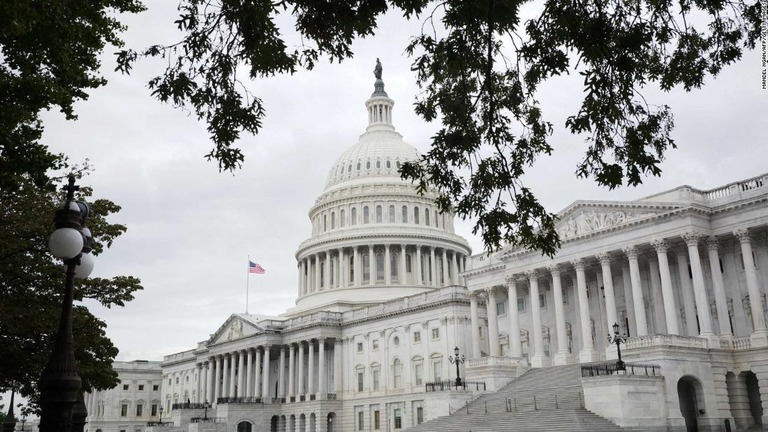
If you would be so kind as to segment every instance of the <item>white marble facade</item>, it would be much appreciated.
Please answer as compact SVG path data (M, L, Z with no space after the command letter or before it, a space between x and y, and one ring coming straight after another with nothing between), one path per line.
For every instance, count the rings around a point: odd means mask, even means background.
M401 164L419 156L393 128L393 104L379 79L367 104L369 125L357 144L346 150L330 169L325 188L310 211L312 234L296 252L298 279L296 306L278 317L233 314L207 339L190 350L166 356L162 363L162 392L156 398L178 430L190 430L196 419L206 416L220 421L206 430L334 431L396 431L449 413L477 396L477 391L427 391L427 383L455 380L455 366L448 361L456 346L468 359L461 369L462 377L493 391L530 368L611 360L618 354L605 338L615 322L629 338L622 350L625 360L659 364L663 378L654 382L638 378L584 381L587 407L621 425L662 430L685 430L687 422L695 421L701 429L719 430L725 420L739 431L763 422L762 408L768 401L768 330L766 326L766 282L768 278L768 174L705 192L686 185L632 202L577 201L559 214L558 228L563 245L554 258L515 248L471 256L466 240L455 234L452 215L437 212L433 192L421 196L396 173ZM631 405L652 407L653 421L632 416ZM629 411L617 417L610 402L623 396ZM630 400L642 391L664 395ZM88 430L97 430L93 412Z

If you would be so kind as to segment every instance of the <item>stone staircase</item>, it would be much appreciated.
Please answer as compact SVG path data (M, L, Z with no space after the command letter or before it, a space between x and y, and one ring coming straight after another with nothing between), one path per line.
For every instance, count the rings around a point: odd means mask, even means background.
M581 377L581 364L532 369L495 393L484 395L451 414L407 429L408 432L492 432L513 431L536 432L572 431L605 432L623 430L616 425L583 408Z

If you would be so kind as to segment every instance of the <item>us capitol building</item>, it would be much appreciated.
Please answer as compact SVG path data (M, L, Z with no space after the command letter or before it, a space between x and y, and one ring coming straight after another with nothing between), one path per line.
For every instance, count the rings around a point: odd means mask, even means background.
M576 367L581 408L619 427L641 430L764 430L764 408L768 402L768 338L766 292L768 277L768 174L707 191L683 186L634 201L576 201L557 215L562 247L554 258L509 246L491 255L472 255L466 240L454 233L453 216L437 212L434 193L417 194L414 185L400 179L399 166L420 156L392 126L393 100L388 97L377 66L375 91L366 102L368 125L357 144L347 149L330 169L324 189L309 212L313 233L296 251L298 281L296 306L277 317L233 313L210 337L189 350L165 356L162 362L115 362L122 383L115 389L86 395L89 432L186 431L279 431L298 432L430 430L427 425L469 414L479 398L491 398L533 373L555 376L557 371ZM618 349L605 335L615 335L617 327L624 368L617 367Z

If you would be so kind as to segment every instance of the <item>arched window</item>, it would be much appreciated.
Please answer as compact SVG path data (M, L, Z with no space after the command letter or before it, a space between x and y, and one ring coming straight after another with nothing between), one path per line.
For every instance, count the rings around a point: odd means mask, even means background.
M371 166L371 164L370 160L367 160L366 165L366 170L370 170Z
M388 160L386 162L386 168L389 168L387 169L391 168L391 162L392 161Z
M381 161L377 159L376 162L376 168L379 169L381 168Z
M376 280L379 281L383 281L385 275L384 256L382 253L378 253L377 255L376 253Z
M340 227L344 227L345 225L345 210L343 209L341 210L340 211L340 218L339 216Z
M364 224L368 224L370 221L369 208L368 206L364 206L363 213L363 222Z
M389 218L388 222L391 223L395 223L395 207L394 205L390 205L389 208Z
M438 216L439 216L437 211L434 212L434 217L435 227L438 227L438 223L439 219Z
M428 208L425 208L425 224L426 226L430 226L430 212Z
M244 421L241 422L237 424L237 432L252 432L252 427L251 423Z
M335 229L336 227L336 221L335 212L331 212L331 229Z
M348 166L348 170L347 170L350 174L352 171L352 164L351 162Z
M357 171L360 171L361 167L361 163L359 160L357 163L356 169L357 167Z
M323 215L323 230L324 232L327 231L327 215Z
M370 255L366 254L364 255L363 256L363 281L366 282L370 281Z
M408 221L408 210L407 206L402 206L402 223L407 223Z
M376 208L376 223L382 223L383 221L382 213L382 209L381 205L377 205Z
M402 365L401 361L396 357L393 363L393 388L400 388L402 385Z
M351 210L351 219L350 224L352 225L356 225L357 223L357 215L356 208L353 207Z
M341 165L337 171L338 172L341 174L345 173L344 172L344 169L343 164L342 167Z
M414 222L415 224L419 224L419 209L420 208L416 207L414 209Z
M399 170L401 168L401 164L399 160L396 162L396 166Z

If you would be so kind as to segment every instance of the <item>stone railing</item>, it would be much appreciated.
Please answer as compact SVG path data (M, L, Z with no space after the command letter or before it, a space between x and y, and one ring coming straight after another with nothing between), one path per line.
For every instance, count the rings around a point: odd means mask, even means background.
M489 356L487 357L472 358L467 360L467 368L485 367L492 366L518 366L521 362L521 360L517 358Z
M633 337L627 339L625 349L632 349L653 347L662 346L671 346L693 348L707 348L707 342L704 338L673 335L668 335L652 335Z
M217 404L261 404L265 401L260 397L218 397L217 400Z
M468 302L468 294L465 288L460 286L446 286L436 290L388 301L382 304L357 309L343 313L343 321L365 318L370 318L393 312L397 312L410 307L415 307L443 300L451 300L466 299Z
M701 191L706 200L713 200L735 195L752 190L765 187L768 182L768 176L760 176L749 179L733 183L719 188L706 191Z
M751 348L751 340L750 336L743 336L730 339L724 339L720 340L720 349L746 350Z
M321 323L338 324L342 323L342 314L338 312L322 311L289 319L286 323L286 328L291 328L300 327L304 325Z

